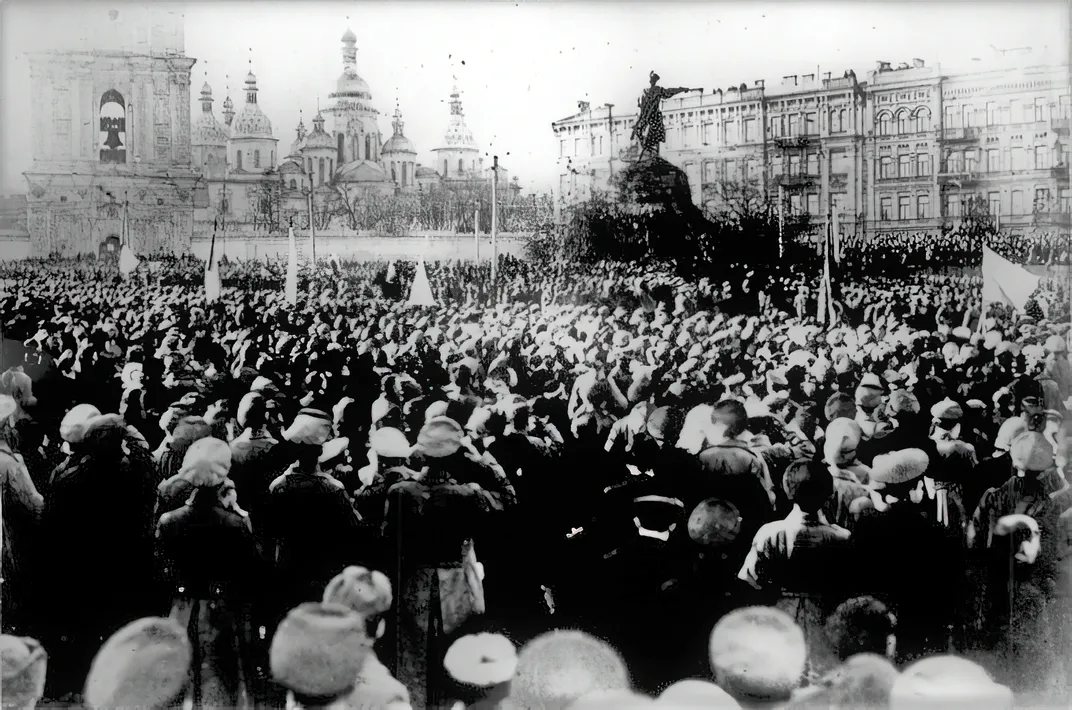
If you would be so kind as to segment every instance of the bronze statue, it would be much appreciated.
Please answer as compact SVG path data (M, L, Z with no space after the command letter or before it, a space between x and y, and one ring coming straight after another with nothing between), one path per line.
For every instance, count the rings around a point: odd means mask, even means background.
M634 126L631 139L640 142L640 159L647 155L659 155L659 146L665 139L665 128L661 111L661 102L679 94L695 91L703 92L702 88L695 89L682 87L669 89L658 86L659 75L652 71L649 76L650 80L650 85L644 92L639 102L639 110L637 120Z

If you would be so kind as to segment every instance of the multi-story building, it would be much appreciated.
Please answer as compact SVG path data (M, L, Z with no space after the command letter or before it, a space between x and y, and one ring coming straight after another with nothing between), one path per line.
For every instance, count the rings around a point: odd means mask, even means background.
M686 95L663 102L666 136L661 155L686 173L696 204L709 208L747 193L781 200L786 209L808 213L820 226L833 216L842 234L872 235L893 230L935 232L960 216L960 205L970 196L983 196L1001 227L1021 230L1044 224L1067 223L1070 207L1068 175L1069 77L1068 66L1032 66L1029 55L995 70L946 75L918 58L896 67L881 61L862 83L851 70L834 79L830 73L785 76L776 86L760 81L710 93ZM630 145L635 114L614 114L612 105L595 108L581 101L578 114L551 124L559 144L559 205L583 201L597 189L611 189L610 177L623 168L622 151Z

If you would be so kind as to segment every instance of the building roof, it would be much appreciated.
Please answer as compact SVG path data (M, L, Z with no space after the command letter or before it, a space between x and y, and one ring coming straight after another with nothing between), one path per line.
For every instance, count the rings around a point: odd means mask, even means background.
M475 151L479 150L472 133L464 121L464 116L459 90L455 87L450 96L451 117L443 139L442 145L434 150L439 151Z
M271 122L261 110L256 100L257 91L256 78L251 71L246 78L246 83L247 100L241 111L236 115L231 125L231 138L258 138L274 140Z
M418 166L415 171L415 178L439 178L441 177L437 171L432 168L423 166Z
M392 137L385 142L381 150L381 154L416 154L415 148L412 142L404 136L403 131L404 124L400 109L396 107L392 124L394 130Z
M345 183L374 183L387 181L386 171L377 163L367 160L355 160L341 166L335 176L337 181Z

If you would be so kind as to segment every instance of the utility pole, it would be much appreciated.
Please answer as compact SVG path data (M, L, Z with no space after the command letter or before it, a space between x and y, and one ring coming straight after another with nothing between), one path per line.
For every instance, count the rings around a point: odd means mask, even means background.
M497 204L497 189L498 157L493 155L493 166L491 204L491 230L492 262L491 273L492 287L497 298Z
M474 218L474 230L475 252L475 258L476 262L479 262L480 256L480 244L479 221L479 206L475 209Z
M308 206L309 230L311 241L311 255L314 275L316 271L316 260L315 231L313 205L313 174L310 170L309 175L310 186L308 194Z

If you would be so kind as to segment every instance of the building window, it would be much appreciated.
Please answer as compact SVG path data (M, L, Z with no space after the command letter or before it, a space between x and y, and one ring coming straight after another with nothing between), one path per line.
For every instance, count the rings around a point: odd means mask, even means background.
M1050 191L1046 188L1038 188L1035 192L1035 196L1034 211L1047 211L1050 200Z
M892 198L888 197L882 197L880 201L880 219L883 221L890 221L892 218Z
M944 128L947 129L954 128L955 126L956 111L954 106L945 106Z
M880 161L880 173L879 177L882 179L887 179L895 177L894 172L894 165L891 157L883 157Z
M1014 171L1024 170L1027 169L1026 155L1024 148L1015 147L1010 150L1010 169Z
M1046 147L1040 146L1035 147L1035 169L1040 170L1049 168L1050 166L1049 160L1050 152Z
M964 168L966 173L975 173L977 170L977 157L975 151L970 151L965 154L965 159Z
M756 123L755 119L744 119L744 141L748 144L757 140L755 125Z
M829 115L830 129L830 133L842 133L840 113L836 110L831 110Z
M329 157L328 162L328 178L330 182L333 177L335 173L334 168L333 159Z
M1036 98L1034 104L1034 122L1043 122L1045 118L1044 119L1046 98Z
M710 128L711 124L708 122L706 122L701 125L701 140L704 146L710 144Z
M990 126L997 125L998 119L997 102L986 102L986 117L987 125Z
M962 128L970 128L973 124L973 114L974 106L966 105L962 107Z
M818 135L819 130L816 112L810 112L805 115L805 130L804 135Z
M324 185L325 169L325 158L318 158L318 185Z
M809 193L807 196L807 210L809 215L819 215L819 195L815 193Z
M1011 214L1016 215L1020 215L1024 214L1024 195L1022 190L1014 190L1011 194Z
M910 209L911 207L911 198L907 196L900 196L898 202L898 220L903 221L911 219Z
M730 145L737 144L738 140L736 122L731 121L723 122L723 130L725 137L725 144Z
M290 179L289 184L290 189L293 190L297 189L297 184L295 179Z
M256 169L261 167L260 153L260 149L254 149L254 163L253 167Z
M398 179L396 165L393 161L391 164L391 177L393 182L397 183Z
M369 160L373 159L372 150L371 135L365 135L365 159Z
M604 136L600 135L598 140L599 146L599 155L603 155L604 153Z
M340 132L337 136L337 158L340 162L340 164L345 161L344 150L344 134Z
M928 195L921 195L917 197L917 219L926 219L930 218L930 204Z
M580 154L581 142L581 138L574 138L574 149L573 156L579 156Z
M800 125L799 127L800 117L798 114L794 114L789 117L788 128L788 137L800 136Z
M460 175L464 172L463 161L462 159L459 159L458 164L458 171Z
M783 118L779 116L771 117L769 122L771 137L778 138L782 136L782 128Z
M928 154L922 153L917 155L916 166L917 164L917 176L927 176L931 175L931 156Z
M563 140L560 140L560 157L564 157L566 154L566 142L563 138Z
M243 170L242 152L240 150L236 152L236 169L240 171Z
M903 154L899 156L899 172L898 170L899 177L905 178L912 177L912 155Z
M1000 193L994 192L990 192L988 195L988 207L990 215L995 217L1000 216L1001 212Z
M961 213L961 207L960 196L955 194L950 195L946 195L945 199L946 203L945 208L945 213L947 217L959 217Z
M925 132L931 130L931 118L930 111L924 107L918 110L916 117L916 128L917 132Z
M725 176L727 181L736 181L737 177L737 164L735 160L727 160L725 163Z
M890 115L885 113L879 117L879 135L886 136L890 135Z
M800 214L802 210L802 198L800 194L794 194L790 196L790 206L792 214Z
M1001 168L1000 161L1000 152L996 149L987 150L987 171L992 173L995 172L999 172Z
M1072 189L1066 188L1062 188L1060 192L1060 210L1064 213L1069 213L1072 209Z
M819 157L817 152L809 152L807 155L807 173L810 175L819 175Z
M897 115L897 134L905 134L910 132L910 127L909 114L907 110L901 110Z
M801 157L798 155L791 155L789 159L789 172L790 176L796 176L801 174Z

